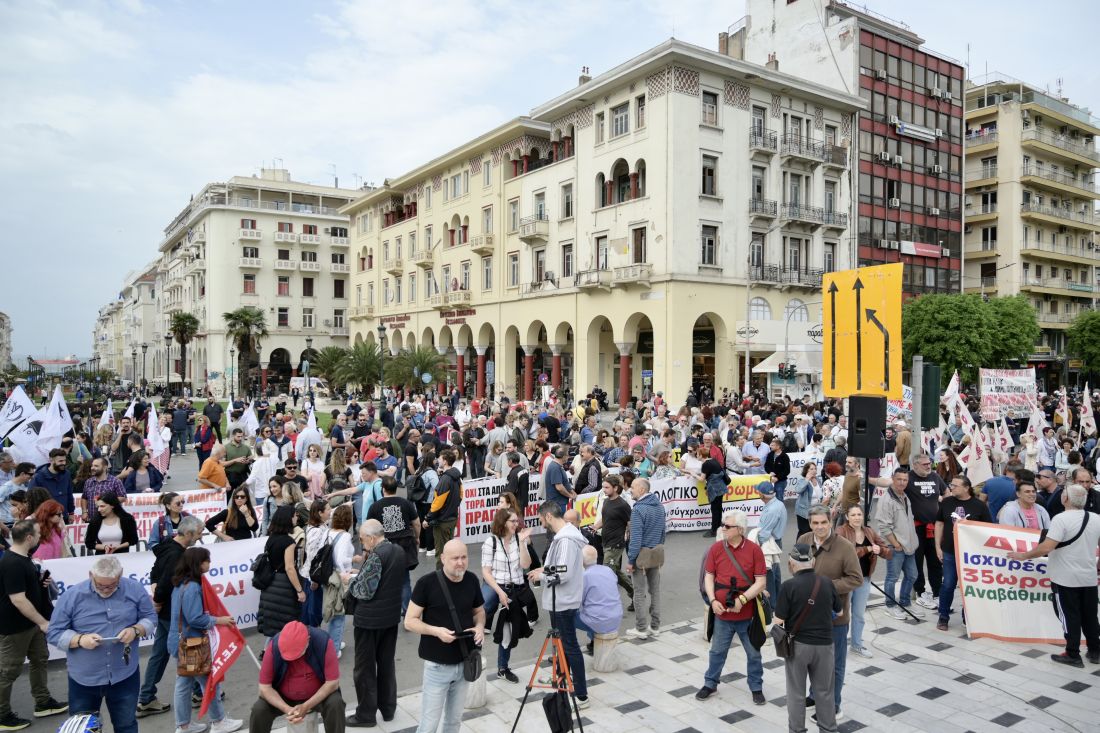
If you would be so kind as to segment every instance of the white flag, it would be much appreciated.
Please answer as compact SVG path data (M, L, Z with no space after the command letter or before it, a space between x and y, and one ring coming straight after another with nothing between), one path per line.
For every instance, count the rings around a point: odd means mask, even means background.
M1045 416L1041 409L1035 407L1032 412L1025 434L1032 436L1035 441L1041 440L1044 430L1048 425Z
M168 447L164 442L161 433L158 416L154 405L151 401L148 407L147 418L147 439L149 443L150 453L151 458L161 455Z
M959 398L960 382L958 371L956 369L941 399L941 403L945 404L950 408L953 403Z
M26 394L22 385L17 385L0 410L0 442L10 433L32 417L37 411L33 403Z
M980 433L980 429L973 429L971 433L971 441L968 451L970 455L966 469L966 474L974 487L984 483L993 477L991 461L991 453Z
M246 438L250 438L256 435L259 425L259 421L254 408L254 401L250 401L238 424L243 431Z
M113 408L111 399L109 397L98 424L101 427L113 423Z
M315 414L313 409L311 405L308 412L307 424L307 428L317 430L317 423Z
M41 421L36 430L29 422L25 430L21 430L12 436L13 445L17 447L22 460L40 465L48 463L50 451L60 447L62 436L73 429L73 423L63 396L61 388L58 384L47 408L36 415Z
M1063 390L1057 409L1057 413L1062 419L1062 426L1068 430L1071 426L1071 416L1068 404L1068 390L1064 389Z
M1015 444L1012 438L1011 433L1008 427L1006 418L1003 416L996 429L996 447L1007 456L1011 455L1011 451Z
M123 416L133 419L136 402L136 398L133 398L130 403Z
M1086 383L1080 412L1081 436L1081 440L1096 433L1097 429L1097 425L1091 401L1091 396L1088 384Z

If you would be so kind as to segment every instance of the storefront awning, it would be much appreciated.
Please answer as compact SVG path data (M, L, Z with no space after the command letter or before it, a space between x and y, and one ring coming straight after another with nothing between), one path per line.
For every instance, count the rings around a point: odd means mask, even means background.
M795 364L799 374L822 374L822 351L795 351L786 352L777 351L752 368L752 372L757 374L776 373L780 364L790 362Z

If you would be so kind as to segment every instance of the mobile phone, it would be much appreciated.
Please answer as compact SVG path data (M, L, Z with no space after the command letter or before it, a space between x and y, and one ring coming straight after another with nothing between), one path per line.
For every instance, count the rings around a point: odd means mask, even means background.
M100 640L101 644L103 642L116 642L120 641L120 637L114 636L116 637L102 637Z

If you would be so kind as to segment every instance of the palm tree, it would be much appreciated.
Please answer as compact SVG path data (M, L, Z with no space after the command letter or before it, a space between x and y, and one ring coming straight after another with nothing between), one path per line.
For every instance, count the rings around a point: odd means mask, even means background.
M349 352L347 348L330 345L313 352L310 364L312 373L328 382L334 389L340 368L348 357Z
M252 306L244 306L233 311L223 313L227 335L235 346L239 354L238 363L243 360L246 365L251 364L252 360L247 356L253 353L259 354L261 340L269 335L266 325L264 312L259 308ZM239 365L234 365L235 380L238 373L236 367Z
M383 363L381 352L377 344L363 342L355 345L349 349L332 376L341 382L358 384L365 393L369 394L381 375Z
M436 349L428 346L419 346L412 350L403 350L394 357L387 361L385 378L390 385L403 385L410 388L423 385L423 374L430 374L434 383L438 384L446 379L446 372L447 360L445 356L440 355Z
M197 317L188 312L177 311L172 314L169 326L169 331L180 345L180 365L181 387L186 380L186 346L194 337L200 328L200 323Z

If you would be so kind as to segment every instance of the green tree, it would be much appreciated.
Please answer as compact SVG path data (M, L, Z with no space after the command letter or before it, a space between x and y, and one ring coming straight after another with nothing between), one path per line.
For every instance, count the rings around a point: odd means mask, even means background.
M234 381L239 383L239 364L242 360L247 366L252 363L251 355L259 356L261 340L269 335L264 312L259 308L252 306L244 306L233 311L223 313L223 319L226 325L227 335L238 352L238 364L234 364Z
M1026 363L1027 356L1040 337L1040 332L1034 308L1022 294L1009 297L997 297L989 299L986 303L986 307L992 318L991 354L988 363L979 365L992 368L1009 366L1009 360L1019 360Z
M348 357L349 349L329 345L315 352L310 362L312 375L324 379L334 388L338 373L342 365Z
M937 363L942 366L945 380L957 369L964 380L976 381L978 367L989 365L993 353L992 342L996 335L993 330L994 318L979 295L925 295L904 304L902 315L903 347L903 363L910 363L914 354L921 354L927 362Z
M186 347L198 332L200 325L198 318L189 312L177 311L172 314L169 326L169 331L180 345L180 365L181 387L186 380L187 369L186 354Z
M1100 311L1091 310L1080 313L1067 330L1067 352L1083 360L1085 370L1092 372L1100 372Z
M355 345L348 350L343 361L342 360L333 377L343 383L356 384L369 394L382 375L383 362L381 353L377 344L364 342Z
M428 346L419 346L412 350L403 350L387 362L385 375L387 383L394 385L403 385L410 388L416 386L423 387L422 374L430 374L434 383L437 384L446 379L446 370L447 360L445 356L440 355L436 349Z

